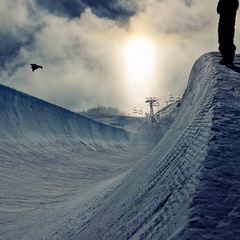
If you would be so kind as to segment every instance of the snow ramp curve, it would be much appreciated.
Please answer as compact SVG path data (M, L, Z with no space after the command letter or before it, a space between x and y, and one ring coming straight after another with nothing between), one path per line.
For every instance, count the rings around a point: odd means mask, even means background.
M92 203L91 207L83 212L79 209L74 217L74 221L71 223L72 231L62 235L63 239L127 239L185 239L239 239L240 233L238 226L239 222L240 206L239 199L240 195L239 184L240 156L239 152L240 136L239 128L240 124L240 79L238 67L230 68L219 65L220 55L214 52L205 54L194 63L191 72L188 85L181 102L181 108L173 123L168 131L155 149L129 173L102 196ZM236 55L237 65L240 61L240 56Z
M125 141L129 138L127 134L123 129L112 127L106 124L101 123L76 113L70 111L63 108L23 93L2 85L0 85L0 113L1 117L0 130L0 139L5 140L36 141L49 138L57 138L61 137L66 138L75 138L91 145L93 143L100 145L107 142L114 143Z

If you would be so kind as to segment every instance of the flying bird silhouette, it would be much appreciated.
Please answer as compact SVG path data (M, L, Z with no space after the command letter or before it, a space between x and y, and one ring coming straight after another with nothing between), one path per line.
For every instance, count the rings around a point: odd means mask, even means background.
M43 67L34 63L29 64L31 65L32 71L34 71L39 68L43 69Z

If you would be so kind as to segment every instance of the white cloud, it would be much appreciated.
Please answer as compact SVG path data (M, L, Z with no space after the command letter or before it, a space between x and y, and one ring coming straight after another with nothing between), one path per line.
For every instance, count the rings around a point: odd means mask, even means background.
M130 4L137 9L137 2L139 12L130 19L128 26L120 26L117 21L97 17L88 9L78 18L71 19L52 15L35 7L34 1L25 1L21 0L15 1L17 9L10 5L10 1L4 0L1 4L0 16L4 12L4 22L9 22L3 26L16 34L11 36L23 38L29 36L29 29L32 30L33 38L30 44L23 44L15 58L8 63L1 75L1 82L33 95L73 110L85 110L91 107L102 105L118 107L122 110L128 109L136 104L143 102L150 93L143 92L136 94L136 88L127 89L122 57L121 52L124 43L132 36L136 35L143 36L149 39L155 44L156 62L157 67L153 79L149 79L149 84L152 88L152 95L157 97L185 87L193 62L204 52L217 50L217 26L218 16L216 12L217 0L213 1L209 5L209 0L193 1L189 7L182 1L170 0L160 1L156 0L142 1L129 2L119 1L119 4ZM44 68L32 73L29 65L31 61L42 64ZM17 71L12 71L13 66L18 66ZM24 34L24 29L28 29L28 34ZM20 28L23 33L18 33ZM38 14L32 14L30 10Z

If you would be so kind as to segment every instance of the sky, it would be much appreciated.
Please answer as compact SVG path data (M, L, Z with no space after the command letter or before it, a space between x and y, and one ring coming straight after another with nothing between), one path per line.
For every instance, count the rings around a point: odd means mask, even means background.
M187 84L191 68L196 59L204 53L212 51L218 51L217 34L218 15L216 12L217 0L212 0L210 5L209 0L147 0L106 0L70 0L17 0L13 1L1 0L0 5L0 83L74 111L84 111L97 106L109 106L119 108L122 112L145 101L146 97L159 97L175 92L184 90ZM29 63L41 64L43 68L32 72ZM240 39L240 33L236 27L236 39ZM240 47L236 40L237 52Z

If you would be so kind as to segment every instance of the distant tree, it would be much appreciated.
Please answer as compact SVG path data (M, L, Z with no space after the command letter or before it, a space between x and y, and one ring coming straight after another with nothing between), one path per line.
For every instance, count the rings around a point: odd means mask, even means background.
M117 108L102 106L97 106L99 107L95 107L86 111L81 112L81 114L88 116L99 115L120 115L123 113Z

